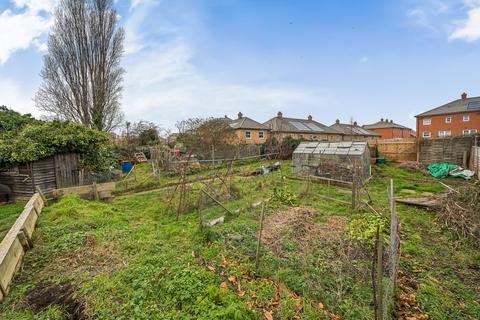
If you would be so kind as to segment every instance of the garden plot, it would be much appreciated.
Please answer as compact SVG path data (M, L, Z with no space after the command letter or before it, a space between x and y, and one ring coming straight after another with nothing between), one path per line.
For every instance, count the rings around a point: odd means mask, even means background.
M363 205L355 212L349 203L350 194L337 187L312 183L307 193L305 181L283 179L281 172L248 178L234 176L225 181L197 182L189 185L189 205L179 212L179 193L172 195L173 187L145 193L119 196L110 204L83 200L75 196L69 196L44 209L34 236L34 247L26 256L24 266L14 283L12 291L0 308L0 319L52 319L73 318L78 309L80 316L98 319L126 318L153 319L374 319L371 274L372 252L376 226L380 226L382 236L388 235L390 205L386 192L388 181L393 176L397 195L403 189L411 189L417 194L445 191L437 182L424 181L421 175L391 166L377 168L368 186L372 201L371 205L380 215ZM434 213L419 208L398 205L402 244L400 266L402 286L408 296L402 300L402 315L426 314L432 319L476 319L480 314L478 279L480 251L469 238L458 239L438 222ZM256 247L263 203L265 210L265 217L259 267L255 268ZM225 215L224 221L211 227L202 226L201 221L210 221ZM200 200L207 183L209 193L225 207L205 196ZM415 297L415 305L408 310L404 306ZM48 298L56 290L61 300ZM290 175L289 168L284 165L283 175ZM405 289L407 279L412 286ZM200 177L198 173L187 178ZM179 181L178 176L169 181Z

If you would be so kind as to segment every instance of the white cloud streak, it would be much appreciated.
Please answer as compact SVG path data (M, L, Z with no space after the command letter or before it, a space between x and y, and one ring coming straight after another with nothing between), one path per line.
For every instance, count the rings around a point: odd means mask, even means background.
M0 13L0 65L4 64L11 56L15 51L26 49L34 45L35 47L43 50L45 46L40 40L43 35L47 32L52 23L51 14L56 0L14 0L13 3L20 12L18 13L8 9Z
M455 28L448 38L451 40L464 40L468 42L472 42L476 41L480 39L480 1L468 1L467 4L470 7L468 11L468 16L466 20L464 20L457 24Z
M223 79L215 79L198 68L193 62L197 58L193 42L184 34L192 31L177 27L167 18L155 31L143 26L144 19L152 19L148 12L158 12L162 9L145 3L136 5L125 23L127 38L127 54L125 60L125 68L127 72L125 78L123 106L128 119L134 120L145 119L154 121L171 129L177 121L190 117L222 116L226 114L234 115L239 111L250 117L268 120L264 117L272 117L281 109L285 110L287 106L295 106L297 112L303 108L318 107L318 103L325 99L324 92L297 87L289 83L267 83L261 85L237 82L234 77ZM161 35L161 41L151 41L151 34ZM136 35L129 39L128 35Z

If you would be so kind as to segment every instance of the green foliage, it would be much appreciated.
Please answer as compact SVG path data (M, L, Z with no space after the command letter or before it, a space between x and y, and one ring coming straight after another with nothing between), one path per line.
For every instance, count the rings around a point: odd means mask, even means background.
M291 159L293 152L297 147L300 144L301 140L297 140L290 136L286 136L282 141L278 141L276 138L272 138L264 143L261 149L262 153L272 153L279 152L278 159Z
M273 190L273 196L272 201L281 203L282 204L290 206L297 206L298 204L298 199L296 195L295 195L291 192L285 187L274 187Z
M11 111L0 112L0 127L4 129L0 133L0 163L19 163L37 160L61 153L77 153L81 155L86 166L93 171L98 171L105 170L110 165L112 154L107 134L99 131L90 129L80 124L68 121L64 122L56 120L49 122L44 122L36 120L27 115L22 116L15 112Z
M22 129L25 125L33 123L39 123L39 121L33 118L30 114L26 114L22 115L19 113L9 109L4 106L0 106L0 135L17 132Z
M375 214L371 213L361 213L353 216L348 226L348 231L349 235L352 239L361 241L366 242L373 245L375 241L376 235L377 225L380 229L380 233L387 229L388 222L385 217Z

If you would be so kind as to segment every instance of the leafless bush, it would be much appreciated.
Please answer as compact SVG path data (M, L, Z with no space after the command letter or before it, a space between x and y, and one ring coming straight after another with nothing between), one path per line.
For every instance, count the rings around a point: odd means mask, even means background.
M448 196L444 198L441 212L438 219L449 229L456 233L458 237L462 237L473 236L480 244L480 182L478 181L472 184L467 184L461 187L456 191L452 191Z

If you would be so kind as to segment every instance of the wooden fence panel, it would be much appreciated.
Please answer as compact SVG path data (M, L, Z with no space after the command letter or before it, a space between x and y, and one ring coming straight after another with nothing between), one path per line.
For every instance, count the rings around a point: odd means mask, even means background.
M384 158L390 161L404 162L407 161L417 161L417 150L416 139L406 138L404 139L395 139L377 140L376 143L379 157Z
M43 192L48 193L52 192L56 188L55 165L54 157L49 157L44 159L32 162L32 169L33 179L35 187L39 187Z
M419 140L419 162L425 163L446 162L458 165L463 165L464 157L464 152L470 153L471 148L474 144L474 137L468 136L470 137L456 137L448 138L426 139Z
M55 168L56 184L56 188L64 188L79 185L79 170L80 172L78 154L59 154L54 157Z

